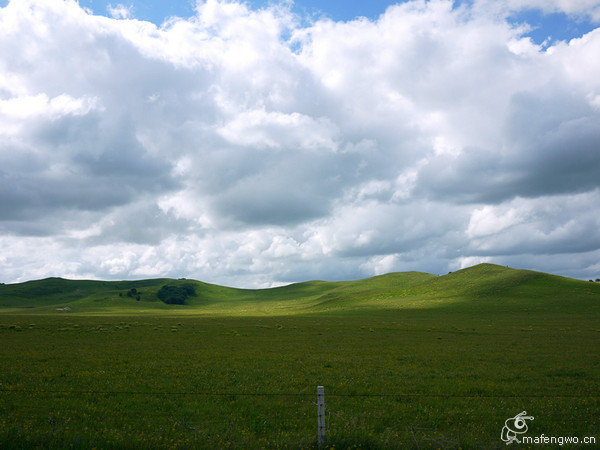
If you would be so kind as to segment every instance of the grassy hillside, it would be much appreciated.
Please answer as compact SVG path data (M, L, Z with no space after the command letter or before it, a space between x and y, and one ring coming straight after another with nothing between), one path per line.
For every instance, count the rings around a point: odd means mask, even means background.
M96 281L53 278L17 284L0 285L0 312L61 313L57 308L70 306L69 314L136 314L140 313L222 315L281 315L376 309L395 309L445 307L475 309L513 309L529 311L533 309L561 310L566 307L578 309L598 308L600 304L600 284L566 278L539 272L521 270L490 264L482 264L442 276L418 272L391 273L361 280L337 282L311 281L275 288L254 290L225 287L192 280L155 279L132 281ZM178 286L193 284L196 295L187 298L185 305L166 305L157 298L157 291L166 284ZM127 295L133 288L136 293L133 297Z
M0 286L0 441L2 448L316 448L316 386L325 386L327 425L326 448L405 448L492 449L507 448L499 437L506 420L524 410L536 418L530 423L529 436L600 436L600 403L598 374L600 370L600 284L541 273L483 264L442 276L414 272L394 273L357 281L339 282L311 281L272 289L242 290L193 281L165 279L115 282L52 279ZM155 296L164 284L183 286L192 282L196 293L181 306L164 304ZM133 288L141 300L126 296ZM55 310L70 305L70 311Z

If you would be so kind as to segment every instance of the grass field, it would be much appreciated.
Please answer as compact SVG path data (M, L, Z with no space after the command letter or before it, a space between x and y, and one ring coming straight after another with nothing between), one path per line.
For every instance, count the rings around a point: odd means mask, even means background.
M419 273L394 274L353 282L311 282L268 290L240 290L196 283L197 296L184 306L165 305L151 297L169 279L128 282L71 282L55 279L0 287L0 448L316 448L316 385L325 385L328 448L505 448L499 436L505 420L524 410L536 418L529 423L529 436L595 437L600 443L600 288L598 284L484 264L440 277ZM142 292L141 301L118 295L134 286ZM71 311L56 311L57 306L71 305Z

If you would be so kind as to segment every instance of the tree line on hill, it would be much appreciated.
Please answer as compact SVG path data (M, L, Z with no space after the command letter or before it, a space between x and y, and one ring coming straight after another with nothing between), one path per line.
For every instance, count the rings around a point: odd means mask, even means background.
M162 301L167 304L172 304L181 305L185 304L187 297L192 296L196 294L194 286L191 284L184 284L180 286L170 285L165 285L161 287L157 294L158 298Z
M126 296L131 298L135 297L136 300L139 301L141 300L141 295L142 293L135 288L131 288L126 294ZM120 297L124 294L120 293L119 294Z
M157 293L157 297L166 304L183 305L188 297L196 295L195 289L192 284L187 283L179 286L173 285L163 285ZM127 291L125 295L130 298L134 298L139 302L141 299L142 292L134 288L132 288ZM123 297L123 293L119 293L119 297Z

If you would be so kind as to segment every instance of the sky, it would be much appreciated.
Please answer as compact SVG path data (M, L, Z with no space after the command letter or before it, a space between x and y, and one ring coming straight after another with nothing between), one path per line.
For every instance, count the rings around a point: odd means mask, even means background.
M299 1L137 1L122 3L93 0L14 0L0 4L0 282L11 283L54 276L103 280L182 277L237 287L270 287L299 281L356 279L396 271L421 271L442 275L483 261L584 279L600 278L600 0L427 0L355 2Z

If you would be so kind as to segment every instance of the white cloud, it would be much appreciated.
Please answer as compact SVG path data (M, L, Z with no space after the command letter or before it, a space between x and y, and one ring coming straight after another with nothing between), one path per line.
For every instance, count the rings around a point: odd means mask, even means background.
M466 268L474 265L491 262L491 258L489 257L469 256L471 257L461 257L450 265L450 268L454 270L458 270Z
M232 144L252 147L258 149L271 148L289 150L307 149L318 150L328 150L335 151L337 147L335 136L337 130L333 124L325 118L313 118L296 112L289 114L278 112L268 112L262 109L239 113L233 120L217 131Z
M523 213L520 209L512 208L501 208L505 211L498 211L500 207L488 205L474 211L471 216L467 230L467 236L470 238L485 236L496 234L522 222L524 219L520 217Z
M94 107L95 99L86 98L76 99L66 94L58 95L50 100L46 94L43 93L35 95L28 95L15 97L5 100L0 100L0 114L3 115L5 120L21 120L32 118L39 116L47 116L50 120L55 120L65 115L85 115Z
M382 256L376 256L371 258L361 266L366 272L371 273L375 275L380 275L392 272L397 271L397 259L398 259L397 255L386 255Z
M532 6L594 17L598 2L583 7L556 1L544 5L506 0L497 11L484 11L482 1L455 7L449 0L409 1L391 7L376 21L363 19L347 22L320 20L305 25L284 4L253 10L248 4L213 0L198 2L194 18L169 20L160 26L134 19L131 7L114 6L113 19L91 15L72 1L20 0L0 9L0 180L0 227L5 254L0 261L0 275L6 282L53 275L99 278L182 276L240 286L266 286L311 278L338 279L372 275L390 270L421 270L440 274L478 261L491 261L589 277L600 245L598 220L600 167L600 94L600 30L543 49L535 45L504 18L512 11Z
M109 4L107 7L108 12L112 18L117 19L128 19L132 18L133 14L133 6L126 6L122 4L118 4L115 6Z

